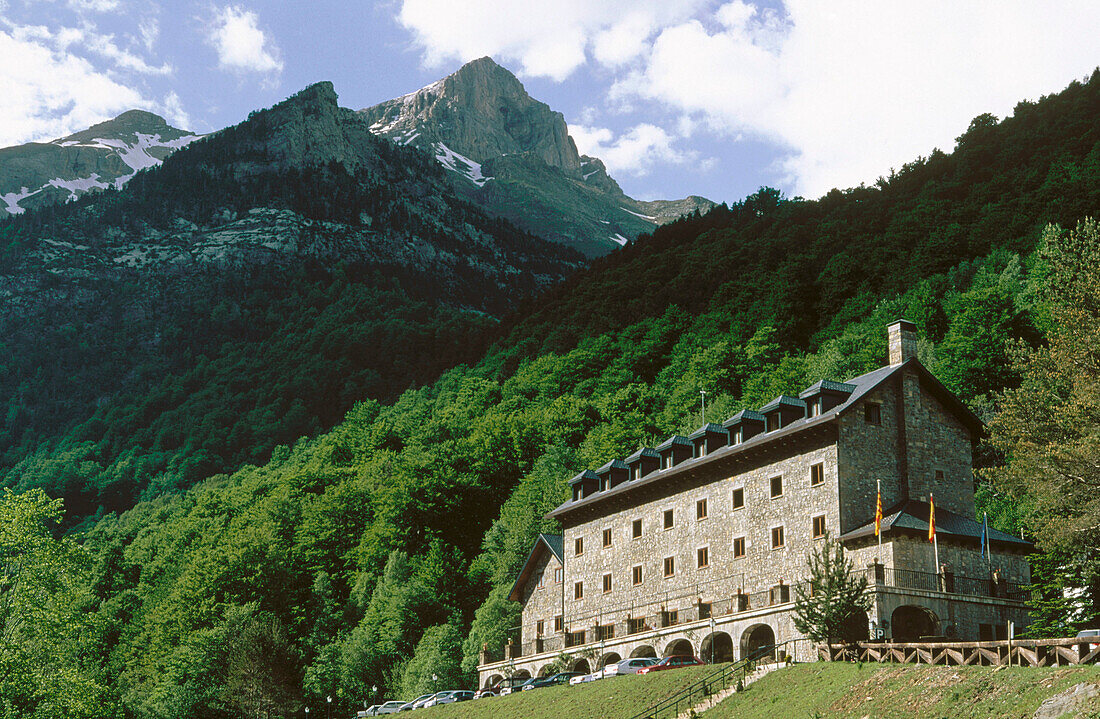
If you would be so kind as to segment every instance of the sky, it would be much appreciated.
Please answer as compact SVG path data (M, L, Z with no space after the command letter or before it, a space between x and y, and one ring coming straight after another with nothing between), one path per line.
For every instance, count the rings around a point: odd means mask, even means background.
M980 113L1009 116L1018 102L1058 92L1074 80L1085 80L1100 63L1100 3L1095 0L920 0L770 0L766 2L683 0L382 0L376 2L217 0L0 0L0 147L57 138L136 107L157 112L182 129L205 133L233 124L319 80L332 80L343 106L359 109L415 90L486 54L518 75L531 95L563 113L581 152L599 156L627 193L640 199L676 198L695 193L720 202L735 202L766 184L791 196L818 197L830 189L866 185L937 148L947 151Z

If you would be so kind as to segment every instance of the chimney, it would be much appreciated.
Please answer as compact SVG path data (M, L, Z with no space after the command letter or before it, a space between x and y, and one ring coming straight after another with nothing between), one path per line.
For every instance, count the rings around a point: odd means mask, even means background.
M889 362L891 366L899 365L908 360L916 357L917 349L916 325L911 322L903 319L896 321L888 326Z

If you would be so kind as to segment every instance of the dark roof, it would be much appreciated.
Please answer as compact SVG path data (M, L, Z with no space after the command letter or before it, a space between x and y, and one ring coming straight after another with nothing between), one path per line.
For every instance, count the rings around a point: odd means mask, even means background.
M929 502L909 500L883 516L882 533L915 533L926 537L929 526ZM941 537L968 539L980 542L982 527L980 522L955 513L938 506L936 512L936 532ZM1032 548L1031 542L990 527L989 532L990 542L1013 546L1022 549ZM840 536L841 541L874 536L874 522L872 521Z
M688 438L681 435L672 435L664 441L657 445L655 449L659 452L663 450L671 448L674 445L694 446Z
M773 400L762 407L760 412L765 414L770 411L780 408L782 406L787 406L803 410L806 408L805 402L797 398L786 395L780 395Z
M613 459L596 470L596 474L603 474L613 469L629 470L629 467L626 462L618 459Z
M586 480L593 481L599 481L599 477L591 469L587 469L574 476L569 482L569 484L575 484Z
M707 433L714 433L724 435L728 435L728 431L723 426L713 423L707 423L689 435L689 439L696 439L702 437Z
M856 387L847 398L835 407L815 417L804 417L795 420L783 428L756 435L741 443L720 448L703 457L687 460L675 466L591 495L576 501L569 500L549 513L547 517L560 517L576 508L591 506L612 497L618 497L639 487L657 481L665 481L679 474L742 452L748 452L782 438L831 423L895 374L906 368L915 370L930 389L976 436L981 434L983 425L974 413L914 358L898 365L888 365L846 381ZM749 413L763 417L745 409L726 422L727 426L740 417L749 417ZM627 458L627 462L633 462L646 448Z
M628 463L628 464L639 460L644 456L659 459L660 455L653 449L648 447L644 447L629 455L624 461Z
M728 428L732 425L745 421L755 421L761 423L765 422L765 418L763 414L749 409L743 409L725 421L722 425Z
M798 397L803 399L820 393L826 391L848 394L856 390L856 385L824 379L815 383L800 393Z
M550 551L563 566L563 535L539 534L529 555L524 563L518 576L509 593L508 598L513 601L518 601L522 598L519 594L519 590L527 580L533 570L539 554L544 551Z

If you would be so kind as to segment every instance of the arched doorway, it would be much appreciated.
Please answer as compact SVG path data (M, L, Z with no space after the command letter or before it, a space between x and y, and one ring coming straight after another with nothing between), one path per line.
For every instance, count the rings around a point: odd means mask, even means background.
M734 661L734 653L732 637L727 632L717 632L706 637L701 644L700 649L700 658L704 661L712 663L721 663Z
M599 667L602 668L614 663L621 661L621 656L615 652L611 652L604 655L600 660Z
M938 634L939 621L935 614L926 608L913 605L903 605L894 610L891 616L891 633L893 641L898 642L916 641L925 636L934 636Z
M694 654L693 645L686 639L677 639L669 644L664 651L664 657L677 656L690 656Z
M741 638L741 659L752 658L765 661L774 661L775 657L774 645L775 641L775 635L773 630L768 624L757 624L746 629ZM772 648L770 652L766 650Z
M631 652L630 656L631 658L654 657L658 656L654 648L648 645L640 645Z
M503 680L503 676L498 674L494 674L489 676L485 683L484 688L490 688L494 686Z
M591 668L587 659L579 658L573 664L570 671L586 674L591 673Z
M556 666L553 664L547 664L542 667L539 671L539 677L546 677L551 675L555 673Z

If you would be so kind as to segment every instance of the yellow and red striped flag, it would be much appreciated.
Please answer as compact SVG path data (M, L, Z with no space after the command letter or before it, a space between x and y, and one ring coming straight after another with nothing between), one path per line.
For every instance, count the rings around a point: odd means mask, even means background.
M929 519L928 542L934 542L936 533L935 516L934 496L930 494L930 510Z
M875 536L881 536L881 524L883 516L881 490L880 488L877 495L875 518Z

